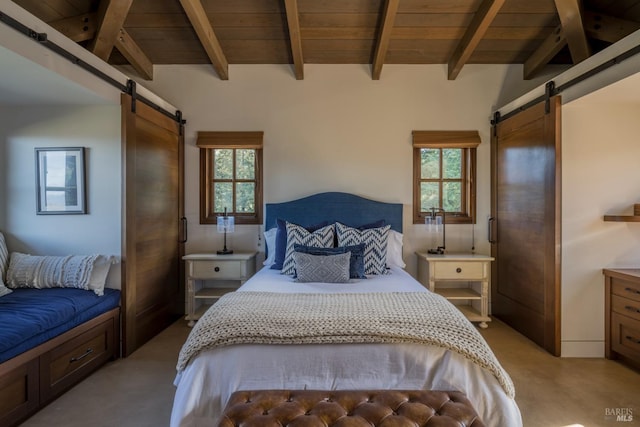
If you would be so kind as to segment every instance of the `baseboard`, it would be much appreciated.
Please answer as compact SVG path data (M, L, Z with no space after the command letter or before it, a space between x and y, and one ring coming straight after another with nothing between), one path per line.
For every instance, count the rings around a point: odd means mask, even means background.
M561 341L561 357L573 358L604 358L605 350L605 345L604 341Z

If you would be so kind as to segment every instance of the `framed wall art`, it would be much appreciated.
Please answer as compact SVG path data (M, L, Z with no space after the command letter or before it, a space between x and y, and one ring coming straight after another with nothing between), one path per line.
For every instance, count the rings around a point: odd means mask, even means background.
M86 199L84 147L47 147L45 148L35 148L36 170L37 214L86 214Z

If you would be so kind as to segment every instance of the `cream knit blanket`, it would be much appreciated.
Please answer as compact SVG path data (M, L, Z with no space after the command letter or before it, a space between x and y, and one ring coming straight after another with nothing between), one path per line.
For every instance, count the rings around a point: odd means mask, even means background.
M184 369L191 358L205 349L236 344L293 344L358 343L415 343L440 346L458 353L493 373L509 397L515 397L514 387L510 378L501 366L481 335L455 307L439 295L429 292L368 293L348 294L341 293L321 294L254 292L232 292L223 296L197 322L180 352L177 367L178 372Z

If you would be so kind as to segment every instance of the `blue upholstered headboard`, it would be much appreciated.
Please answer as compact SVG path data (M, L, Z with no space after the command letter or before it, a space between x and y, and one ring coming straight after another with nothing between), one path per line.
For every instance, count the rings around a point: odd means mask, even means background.
M303 225L310 225L326 220L330 222L338 221L351 226L357 226L377 221L383 219L395 230L401 233L402 229L403 205L399 203L387 203L371 200L348 193L336 192L324 192L288 202L266 204L266 214L265 231L276 226L276 218Z

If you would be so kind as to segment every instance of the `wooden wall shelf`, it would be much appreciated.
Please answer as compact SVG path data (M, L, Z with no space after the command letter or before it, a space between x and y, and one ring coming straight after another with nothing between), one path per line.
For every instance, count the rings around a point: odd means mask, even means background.
M604 221L619 222L640 222L640 216L632 215L626 215L628 216L620 215L605 215L604 217Z

